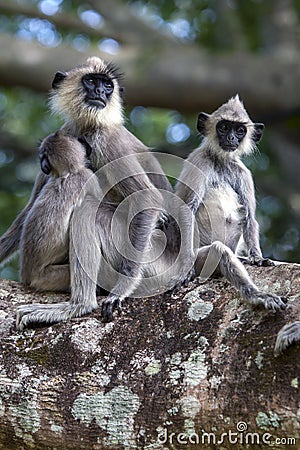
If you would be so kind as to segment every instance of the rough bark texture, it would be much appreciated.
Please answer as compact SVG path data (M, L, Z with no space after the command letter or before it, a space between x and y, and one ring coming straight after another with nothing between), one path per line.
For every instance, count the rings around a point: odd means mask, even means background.
M285 264L269 268L248 268L260 288L289 296L289 309L278 313L251 308L241 302L234 288L222 279L213 279L202 285L195 281L177 293L141 300L128 299L122 313L113 323L103 324L99 310L86 317L49 327L40 327L20 333L14 329L15 309L18 304L34 301L58 301L63 295L37 294L24 290L18 282L0 280L0 323L1 345L0 374L0 449L16 449L145 449L149 450L182 449L267 449L298 448L300 415L299 394L299 378L300 372L299 345L294 345L282 356L274 358L273 350L276 334L283 325L300 317L300 265Z

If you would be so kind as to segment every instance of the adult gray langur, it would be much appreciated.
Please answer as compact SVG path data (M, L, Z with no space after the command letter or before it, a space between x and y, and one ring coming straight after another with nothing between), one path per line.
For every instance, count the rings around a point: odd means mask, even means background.
M245 301L253 305L262 304L265 308L276 310L285 308L286 299L281 296L264 292L257 288L251 279L236 254L239 243L242 237L248 252L248 263L262 265L273 265L271 260L263 258L259 241L259 227L255 217L256 204L253 180L251 173L242 162L240 157L251 153L262 136L264 125L260 123L253 123L237 94L211 114L199 113L197 127L199 132L204 136L200 147L193 151L186 160L175 190L176 194L187 204L195 215L197 226L199 231L200 249L195 257L196 261L196 273L201 272L204 278L213 273L216 268L236 287ZM189 235L193 235L192 227Z
M90 161L91 167L95 171L106 166L111 168L102 172L103 182L111 188L107 190L105 202L117 205L127 198L133 200L128 202L128 215L127 213L129 241L133 248L134 258L130 259L131 253L126 251L119 264L119 276L114 291L110 293L103 305L103 315L105 320L111 320L114 308L121 308L122 299L130 295L138 285L142 276L141 261L145 250L149 245L152 233L163 216L163 199L160 190L171 192L172 188L159 163L147 147L127 130L124 124L119 71L115 66L97 57L90 57L85 63L66 72L57 72L52 82L51 103L53 112L57 113L66 120L62 128L63 133L83 140L91 148ZM0 263L19 249L23 225L28 214L48 179L48 175L40 172L37 177L30 201L0 240ZM43 151L42 162L47 163L47 152ZM33 309L26 320L34 319ZM137 192L144 193L138 199L133 195ZM87 240L81 243L82 249L86 246ZM72 270L76 273L77 267L75 263ZM112 171L110 163L115 163ZM106 239L110 239L108 230Z

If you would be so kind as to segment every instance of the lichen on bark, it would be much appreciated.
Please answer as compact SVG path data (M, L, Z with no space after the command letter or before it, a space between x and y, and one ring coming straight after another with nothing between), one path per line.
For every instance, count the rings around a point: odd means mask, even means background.
M246 439L253 440L251 448L255 449L282 448L283 442L299 445L300 412L299 397L299 344L293 346L279 357L274 358L273 349L277 333L284 324L300 318L300 269L299 265L286 264L267 268L248 268L259 287L288 296L289 302L288 310L275 313L243 304L234 288L222 278L214 278L201 285L196 280L178 292L145 299L127 299L121 312L110 325L102 322L100 309L87 316L56 325L30 328L21 333L15 329L15 310L17 304L33 301L61 301L67 299L66 295L45 293L39 294L23 289L20 284L5 280L0 280L0 449L18 449L107 449L120 450L143 449L147 450L231 448L237 432L239 438L233 448L245 449Z

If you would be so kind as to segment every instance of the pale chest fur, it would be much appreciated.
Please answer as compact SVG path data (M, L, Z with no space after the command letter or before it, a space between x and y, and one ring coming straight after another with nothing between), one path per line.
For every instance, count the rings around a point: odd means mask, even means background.
M221 213L222 215L227 222L239 221L241 217L241 208L242 206L239 202L238 196L236 192L228 185L224 185L222 186L209 188L206 193L203 200L203 206L209 213L211 217L219 217Z
M238 200L238 196L234 190L228 185L223 185L218 187L212 187L207 190L202 203L201 203L197 213L197 220L200 231L201 229L200 238L201 245L206 245L217 240L228 244L228 235L234 233L234 239L238 241L241 233L241 226L244 214L243 209Z

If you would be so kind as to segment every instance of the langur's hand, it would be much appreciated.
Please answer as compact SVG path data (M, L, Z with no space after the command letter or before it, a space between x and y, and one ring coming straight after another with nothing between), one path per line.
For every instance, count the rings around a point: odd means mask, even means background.
M160 215L157 222L156 227L158 229L164 230L164 229L168 228L168 226L170 222L170 218L169 214L165 211L161 211Z
M42 171L47 175L51 172L52 168L45 150L43 149L42 148L39 152L39 156L41 168Z
M194 280L195 276L196 275L194 265L191 270L181 279L177 282L173 290L176 292L177 291L182 287L187 287L189 282L193 280Z
M274 261L268 258L264 258L261 256L250 255L248 258L243 258L242 261L245 264L254 265L262 267L273 266L275 265Z
M86 157L89 158L92 152L92 148L88 142L85 136L83 135L82 135L78 137L78 141L85 147L86 153Z
M113 294L110 294L104 301L102 305L102 315L104 322L109 322L113 321L113 313L116 308L119 312L121 312L122 306L122 300L117 296Z

